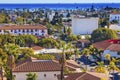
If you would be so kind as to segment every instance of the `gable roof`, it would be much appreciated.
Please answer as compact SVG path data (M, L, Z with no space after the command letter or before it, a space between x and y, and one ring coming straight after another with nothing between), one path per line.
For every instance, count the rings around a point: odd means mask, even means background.
M116 51L120 51L120 44L112 44L106 48L107 50Z
M65 79L63 80L100 80L104 78L105 80L109 80L109 78L106 74L102 73L88 72L83 72L79 73L75 73L64 75L64 77ZM58 80L60 79L60 76L58 76Z
M95 48L104 50L113 43L108 42L108 40L103 40L105 41L96 42L92 44Z
M30 60L24 60L24 62L18 63L14 69L13 68L13 72L37 72L50 71L60 71L61 70L61 66L58 61L54 60L35 60L37 59L32 60L28 59ZM79 65L73 64L72 63L70 64L67 63L65 66L66 67L71 71L76 71L76 68L79 68Z

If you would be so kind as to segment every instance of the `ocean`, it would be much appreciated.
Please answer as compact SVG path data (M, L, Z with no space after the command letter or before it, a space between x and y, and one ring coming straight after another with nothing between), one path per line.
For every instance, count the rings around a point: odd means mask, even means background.
M71 4L67 4L57 3L59 4L55 3L57 4L0 4L0 8L12 9L15 8L45 8L58 9L74 9L79 8L77 9L86 8L90 8L93 4L94 8L103 8L107 6L109 7L116 8L120 8L120 3L84 3L86 4L82 3L77 3Z

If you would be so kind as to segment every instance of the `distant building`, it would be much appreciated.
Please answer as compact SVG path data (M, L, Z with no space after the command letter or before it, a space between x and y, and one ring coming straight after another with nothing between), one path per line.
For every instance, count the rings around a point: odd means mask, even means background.
M111 13L109 19L110 22L114 21L112 20L117 20L118 22L119 27L120 25L120 13Z
M61 64L60 66L59 61L53 60L38 60L34 58L30 58L28 59L27 59L18 63L17 65L16 63L16 66L13 70L13 75L15 75L15 80L26 80L27 76L25 75L31 73L29 72L33 73L36 73L37 77L37 80L57 80L57 75L60 75L61 69ZM73 72L77 72L81 71L79 66L75 61L71 60L67 60L66 63L65 67L69 69L69 70Z
M82 35L87 34L91 34L93 30L97 29L98 27L98 18L90 18L86 17L88 18L81 16L75 15L73 16L72 17L72 33L76 35L80 34L84 34Z
M30 34L36 36L46 36L47 34L47 28L41 25L37 26L27 25L4 25L6 26L1 26L0 29L0 34L5 34L7 30L10 34L16 35L25 34Z
M64 76L65 79L63 80L110 80L108 76L109 75L104 74L106 73L102 73L88 72L82 72L80 73L73 73L65 75ZM58 80L62 80L60 78L60 75L58 75Z

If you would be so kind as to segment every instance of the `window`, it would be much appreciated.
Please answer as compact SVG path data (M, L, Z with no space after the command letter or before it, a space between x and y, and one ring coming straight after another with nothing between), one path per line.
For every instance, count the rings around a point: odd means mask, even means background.
M17 33L16 29L15 31L14 29L14 33Z
M31 29L31 32L33 32L33 29Z
M34 34L37 36L37 33Z
M37 29L34 30L37 31Z
M55 77L58 75L54 74L54 78Z
M42 34L43 33L46 31L42 30Z
M29 32L29 29L27 29L27 32Z
M20 28L19 31L20 33Z
M23 31L24 32L25 32L24 28Z
M46 77L46 74L44 74L44 77Z

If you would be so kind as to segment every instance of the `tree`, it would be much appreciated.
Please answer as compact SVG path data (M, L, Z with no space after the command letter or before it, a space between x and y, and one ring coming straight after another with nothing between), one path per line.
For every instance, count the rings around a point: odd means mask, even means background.
M67 36L67 40L70 41L77 41L78 40L76 36L77 35L71 34Z
M24 21L23 17L20 17L16 18L16 23L19 24L17 23L22 24L23 24L23 19Z
M36 73L30 73L26 75L27 77L27 79L25 80L37 80L37 76Z
M111 59L110 54L106 54L104 57L107 61L107 64L108 66Z
M20 55L21 53L21 58L19 59L23 58L21 59L25 59L29 57L33 57L34 55L34 51L30 48L24 48L19 50L21 51Z
M0 23L3 23L5 20L5 15L4 14L0 14Z
M12 71L15 66L15 59L13 55L12 54L8 56L7 62L7 66L10 71L10 77L9 75L10 80L13 80L13 76Z
M38 41L37 37L36 37L32 35L23 35L25 34L21 35L21 37L22 35L25 41L25 44L29 46L29 47L33 46L31 45L34 44L38 42Z
M106 71L104 64L104 62L97 62L98 65L95 67L95 72L101 73L105 73Z
M81 39L81 35L77 35L77 38L78 40Z
M0 48L0 64L1 72L1 76L2 80L3 80L3 67L6 63L7 61L7 57L8 57L6 53Z
M59 58L59 62L61 65L61 73L60 80L64 80L64 69L66 61L65 54L65 50L68 50L69 48L69 46L71 43L66 44L64 41L60 41L59 44L58 49L62 49L62 53L60 59Z
M88 58L89 54L90 56L90 50L86 48L84 48L81 53L83 55L87 58L85 58L86 60L85 62L86 68L87 71L87 66L88 60L87 62Z
M58 43L55 39L51 38L45 38L41 39L38 43L39 45L44 47L47 48L57 47L58 45Z
M28 16L31 15L27 12L23 12L21 15L24 19L24 24L26 24Z
M91 35L91 40L94 42L96 42L109 39L116 39L117 37L116 32L113 30L105 28L101 28L94 30ZM98 38L98 36L99 36L99 37Z
M15 36L15 44L21 46L22 48L25 44L25 41L23 37L24 36L18 35L20 36Z
M17 59L20 52L19 51L19 46L18 46L14 44L7 44L3 46L3 50L5 51L8 56L7 63L7 67L10 71L10 78L9 76L10 80L12 80L13 79L12 70L15 66L15 62Z
M48 53L49 54L37 54L33 56L36 58L42 60L54 60L55 58L55 56Z
M16 61L20 52L20 47L17 45L9 43L10 44L5 44L3 47L3 51L6 52L7 55L10 56L8 55L13 55L15 58Z
M72 32L71 28L69 27L67 30L67 34L70 35Z

